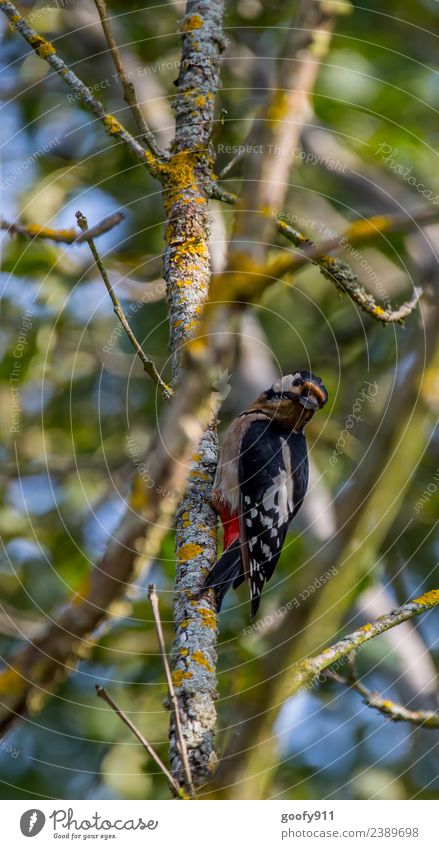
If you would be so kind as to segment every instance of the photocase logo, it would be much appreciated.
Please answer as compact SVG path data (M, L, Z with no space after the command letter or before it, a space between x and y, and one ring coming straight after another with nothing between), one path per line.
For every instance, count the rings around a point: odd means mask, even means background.
M40 833L45 824L46 818L44 813L38 809L30 809L23 813L20 819L20 828L23 835L33 837Z

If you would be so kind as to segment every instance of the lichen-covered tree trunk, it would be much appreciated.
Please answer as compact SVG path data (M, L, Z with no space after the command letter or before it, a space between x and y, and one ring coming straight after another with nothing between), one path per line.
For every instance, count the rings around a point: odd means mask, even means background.
M208 200L210 192L213 155L211 141L215 100L219 84L219 59L225 43L222 31L223 3L218 0L189 0L181 26L182 54L175 101L176 131L164 182L164 199L168 217L164 269L169 307L170 345L173 358L173 379L176 386L184 373L184 345L194 335L208 291L211 273L208 248L209 226ZM212 596L197 600L193 592L202 585L203 576L216 559L216 515L209 500L217 459L216 424L213 420L201 440L189 474L187 492L177 514L175 604L175 640L172 653L173 680L180 708L182 728L195 787L206 781L217 763L214 748L216 677L216 650L217 624L215 602ZM170 761L175 775L182 785L187 785L175 723L172 716L170 731Z
M176 538L177 560L175 599L175 624L176 634L173 652L173 681L178 693L183 731L194 783L196 787L210 778L216 767L217 760L214 748L216 713L214 702L216 691L216 661L217 619L215 595L211 590L200 599L195 596L208 570L216 558L216 515L209 501L212 483L217 461L217 444L216 429L213 425L207 429L200 443L199 452L194 455L187 492L177 515L177 534ZM178 780L184 784L184 777L174 722L172 720L170 756L171 766Z
M182 54L175 101L176 131L163 185L164 202L168 217L164 258L164 269L169 307L170 346L173 356L174 381L178 380L184 345L196 330L203 304L207 296L210 278L210 267L208 243L209 229L208 196L212 178L213 153L211 144L215 99L219 83L219 57L225 45L222 29L223 3L219 0L189 0L180 29L182 36Z

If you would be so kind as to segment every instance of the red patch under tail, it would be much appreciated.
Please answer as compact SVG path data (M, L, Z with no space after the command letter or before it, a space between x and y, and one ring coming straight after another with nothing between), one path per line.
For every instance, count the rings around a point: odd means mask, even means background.
M222 507L219 512L224 532L224 540L223 547L225 551L228 547L239 538L239 520L238 511L231 515L227 507Z

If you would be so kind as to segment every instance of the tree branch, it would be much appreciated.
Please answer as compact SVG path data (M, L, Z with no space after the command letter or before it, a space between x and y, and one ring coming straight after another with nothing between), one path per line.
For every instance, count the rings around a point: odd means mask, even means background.
M113 115L107 113L101 102L96 99L78 76L68 68L63 60L57 53L54 46L35 31L18 12L12 3L1 0L0 9L6 16L14 27L35 51L39 57L46 61L59 76L73 91L78 100L102 123L108 135L118 139L127 147L137 160L147 167L151 174L156 178L160 178L160 162L150 150L146 150L123 126Z
M176 729L179 742L179 756L183 764L187 786L189 787L191 796L195 794L192 778L185 739L183 734L180 716L180 710L174 687L170 669L167 658L166 650L161 622L160 618L158 597L154 586L152 583L149 587L149 597L153 613L157 636L168 688L169 698L173 708L173 712L172 716Z
M208 290L210 275L208 240L210 225L207 206L210 189L213 152L211 146L211 137L214 115L215 98L219 82L219 57L225 46L222 30L223 0L189 0L180 29L182 40L182 53L174 107L176 114L176 128L169 161L163 171L164 200L168 219L164 257L164 269L169 307L170 345L173 356L174 380L178 380L182 354L182 346L194 334Z
M150 757L152 758L163 773L177 796L184 799L188 798L184 790L180 787L147 739L141 733L134 724L128 717L124 711L122 711L102 686L95 684L97 696L107 703L140 742L147 752Z
M163 183L168 225L165 238L164 269L169 307L170 347L173 357L173 383L184 385L197 366L195 361L183 361L184 348L197 330L211 275L208 242L210 226L208 206L213 158L211 141L216 93L219 85L219 60L225 44L222 28L224 0L189 0L181 25L182 51L175 103L176 121L175 135ZM212 566L216 558L216 515L209 502L210 492L217 460L216 424L214 421L200 440L189 476L187 490L177 514L176 550L177 558L174 616L176 633L172 653L172 678L177 696L183 736L188 754L193 785L198 788L214 771L217 761L214 749L216 680L216 652L217 624L215 599L198 603L193 594L201 585L206 569ZM170 763L179 781L188 789L186 771L182 759L175 711L170 728ZM210 371L209 363L199 361L203 376L199 389L204 393L208 386Z
M289 698L315 679L322 672L332 664L386 631L435 607L439 604L439 590L434 589L380 617L372 623L368 623L324 650L317 655L298 662L293 665L289 678L285 697Z
M163 153L156 143L154 137L145 120L139 107L134 84L129 80L118 48L113 35L107 8L106 0L94 0L102 25L103 30L114 64L119 75L123 90L125 101L129 107L140 131L143 142L147 145L154 156L158 159L163 158Z
M319 268L321 273L360 306L363 311L384 324L398 322L402 324L415 308L422 293L422 289L415 289L412 298L396 309L384 308L378 305L374 297L364 289L357 276L348 263L326 254L323 249L328 247L327 243L320 247L294 228L278 219L278 230L297 247L304 245L311 250L305 250L303 257L289 259L281 257L268 264L267 273L274 277L282 276L286 273L299 269L309 261L314 261ZM364 221L356 222L350 227L345 236L339 239L340 247L346 247L348 243L348 233L355 241L355 233L357 242L370 238L373 231L373 222L377 217ZM401 221L399 217L395 222L395 232L402 232ZM386 232L391 232L391 224L389 219L386 226ZM376 232L384 232L384 226L380 231L377 226ZM335 246L333 241L329 248L333 250ZM417 226L414 220L413 227Z
M403 323L416 307L422 293L422 289L415 289L412 298L395 309L384 309L378 305L373 296L365 290L352 268L345 262L323 252L345 248L350 244L355 244L371 239L374 234L406 232L419 226L425 226L437 220L439 214L437 210L424 210L416 216L375 216L355 222L350 226L345 235L319 245L314 243L301 231L285 222L286 214L274 211L264 214L276 220L276 229L297 247L303 248L303 253L294 257L282 255L271 260L262 268L254 268L252 273L258 277L258 282L253 281L242 288L242 275L235 280L228 280L227 299L240 298L251 301L258 297L265 288L287 273L297 271L309 262L314 261L318 266L322 274L359 305L361 309L383 324L392 323ZM238 206L241 202L238 196L222 190L216 183L212 183L211 196L230 205ZM222 276L212 293L215 301L218 288L222 288ZM248 268L247 275L253 270Z
M217 552L216 523L218 518L209 501L217 462L218 451L216 426L206 430L194 456L187 491L178 511L176 523L177 530L176 539L177 567L175 583L174 616L176 634L172 654L172 679L177 691L182 719L183 733L187 746L194 783L199 786L211 777L217 766L217 758L214 747L216 716L214 701L216 697L216 646L218 622L214 592L205 593L202 600L197 599L197 594L208 571L216 560ZM178 779L183 783L182 765L177 743L175 723L171 722L170 759L172 768Z
M336 673L332 670L326 671L326 677L348 687L353 689L361 695L366 705L377 710L386 717L394 721L405 721L415 725L431 728L439 728L439 713L434 711L419 710L415 711L409 709L388 699L384 699L377 693L366 687L358 678L355 666L354 655L348 655L348 673L346 678Z
M439 208L428 207L417 211L394 215L374 215L368 218L363 218L353 221L341 237L335 234L323 242L315 244L302 232L287 224L285 220L289 216L282 213L278 214L273 211L273 215L277 214L277 228L279 232L291 241L298 247L302 248L301 252L291 257L280 256L272 262L279 262L279 271L282 275L288 271L296 271L308 262L317 260L326 254L345 249L374 239L379 235L389 235L409 232L439 222Z
M40 238L50 240L56 243L77 244L81 244L106 233L119 224L124 219L124 215L121 210L106 217L97 224L90 228L83 231L78 231L74 229L58 230L34 224L25 225L17 222L12 223L4 219L0 219L0 229L22 236L32 239Z
M142 364L145 371L157 385L163 397L167 400L171 397L172 391L168 385L163 381L159 374L153 361L147 357L131 328L120 303L107 274L105 267L92 238L88 235L87 241L99 272L113 304L114 310ZM83 231L83 235L89 231L87 220L79 210L76 214L79 227Z

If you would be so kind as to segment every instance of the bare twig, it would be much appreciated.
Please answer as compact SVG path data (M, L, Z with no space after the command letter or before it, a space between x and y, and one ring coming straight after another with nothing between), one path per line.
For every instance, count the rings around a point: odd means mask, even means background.
M395 323L403 324L405 319L411 314L416 307L422 294L422 288L415 287L411 298L395 309L382 307L378 305L373 296L365 290L363 286L359 283L358 278L348 264L332 257L326 256L317 261L318 265L323 276L335 283L336 287L349 296L363 311L384 324Z
M381 234L396 234L409 232L419 227L425 227L439 221L439 208L428 208L396 215L374 215L368 218L355 220L340 237L335 234L324 242L314 243L301 232L287 224L283 218L288 217L280 215L278 219L278 230L297 246L303 247L303 251L288 259L284 258L285 264L289 270L294 271L307 263L318 259L329 253L333 253L370 240Z
M120 303L119 299L115 293L103 263L92 238L88 237L87 241L103 281L106 287L112 301L115 313L121 323L137 354L143 365L143 367L159 388L163 397L167 400L171 397L172 391L168 385L162 380L157 370L155 365L146 355L131 328ZM86 233L88 228L87 218L79 211L76 214L79 227Z
M238 150L236 153L222 169L218 174L217 177L218 180L223 179L244 156L248 153L252 153L252 134L250 133L240 146L239 144Z
M167 779L174 791L180 798L187 799L187 795L169 771L149 742L128 717L117 705L101 685L95 684L97 696L107 703L140 742L150 756L155 762Z
M439 713L434 711L419 710L415 711L409 709L388 699L382 698L378 693L367 688L358 678L355 665L354 654L348 656L348 673L346 678L338 674L332 670L327 670L324 676L353 689L361 695L366 705L375 709L387 717L394 721L405 721L415 725L431 728L439 728Z
M144 148L125 128L113 115L107 113L102 103L93 96L87 87L77 75L67 67L64 61L57 53L53 44L45 39L34 30L19 13L15 6L9 2L0 2L0 9L7 17L13 26L36 52L38 56L47 62L60 77L73 91L77 100L83 104L103 125L108 135L118 139L129 149L134 156L148 168L152 175L156 177L160 176L160 163L156 156L149 150Z
M148 593L152 609L158 641L166 678L169 694L169 698L173 708L174 720L179 741L180 753L186 776L186 780L192 797L195 792L193 784L187 749L186 742L183 733L181 721L179 703L175 691L167 656L160 616L159 607L159 601L154 584L150 584Z
M16 222L9 222L4 219L0 219L0 229L5 230L13 234L24 236L31 239L40 238L50 240L56 243L76 244L80 244L88 241L106 233L119 224L124 219L124 215L121 210L106 217L97 224L85 231L78 231L72 228L70 229L58 230L34 224L27 225Z
M210 188L210 197L231 206L236 206L239 202L239 196L235 193L229 191L225 189L217 182L218 177L212 181Z
M325 250L335 250L338 244L340 248L371 238L374 232L393 232L392 224L395 228L394 232L400 232L404 229L409 229L409 225L399 216L393 220L389 218L374 216L373 218L353 223L344 236L329 241L320 246L315 244L302 233L278 217L277 230L296 246L304 249L302 254L292 258L284 257L276 258L269 263L267 273L275 278L299 269L309 262L314 260L322 274L359 305L362 310L381 322L385 324L397 322L402 323L416 307L422 293L422 289L415 289L411 299L395 309L380 307L374 297L364 289L357 276L348 263L329 255ZM414 228L418 222L409 220ZM425 217L427 221L431 221L431 214ZM381 226L377 226L380 220Z
M260 271L260 277L265 276L265 286L292 271L298 271L309 262L314 261L318 266L322 274L359 305L361 309L382 323L403 323L416 307L423 290L415 288L412 298L395 309L379 307L373 296L365 290L352 268L345 262L323 253L324 249L333 251L369 239L381 232L392 233L406 232L421 225L425 226L437 220L438 210L430 210L420 213L417 217L389 216L379 216L353 223L344 236L330 240L321 245L316 245L301 231L286 223L284 214L272 211L270 216L276 219L276 229L297 247L302 248L302 252L296 256L283 256L273 258L265 268ZM212 188L212 197L234 206L239 205L239 197L232 193L225 191L214 182ZM228 298L232 297L232 293L228 292Z
M155 141L154 137L145 120L139 107L134 84L129 80L118 48L114 38L108 14L107 3L103 0L94 0L97 9L100 17L104 34L109 47L114 64L119 75L124 94L124 100L130 108L141 134L142 139L157 159L162 158L163 154Z
M351 652L382 633L439 605L439 589L434 589L380 617L372 623L368 623L322 651L319 655L307 658L294 664L291 677L288 684L288 696L292 695L307 685L329 666L347 655Z

